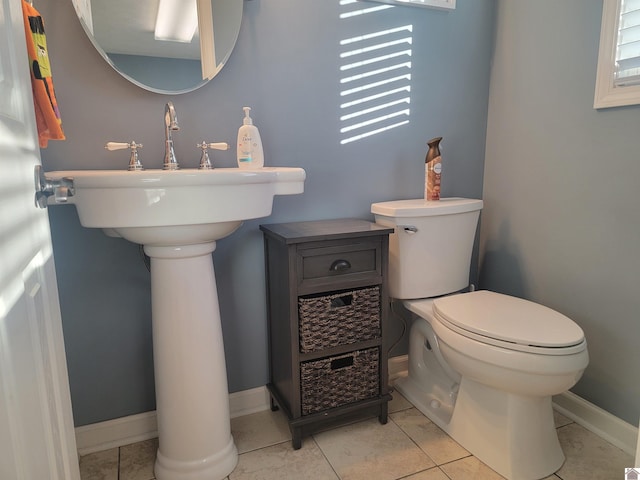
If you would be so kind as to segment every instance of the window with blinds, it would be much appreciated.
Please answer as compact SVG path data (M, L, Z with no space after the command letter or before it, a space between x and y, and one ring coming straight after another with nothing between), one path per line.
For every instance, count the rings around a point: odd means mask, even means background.
M618 31L615 80L615 85L633 85L640 84L640 0L622 0Z
M640 0L604 0L599 51L594 108L604 108L636 104L640 104Z

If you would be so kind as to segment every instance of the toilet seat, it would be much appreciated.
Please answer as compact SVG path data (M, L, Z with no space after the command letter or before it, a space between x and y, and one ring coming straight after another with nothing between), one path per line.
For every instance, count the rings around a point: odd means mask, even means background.
M488 291L478 291L461 294L441 297L422 305L418 302L412 302L412 310L420 315L427 314L443 326L459 334L485 344L518 351L544 355L568 355L578 353L586 349L586 343L582 329L569 318L547 307L522 299Z

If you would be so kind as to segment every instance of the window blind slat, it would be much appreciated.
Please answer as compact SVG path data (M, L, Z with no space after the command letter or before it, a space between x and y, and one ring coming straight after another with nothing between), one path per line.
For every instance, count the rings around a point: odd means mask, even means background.
M620 63L628 59L640 56L640 40L632 42L625 44L618 44L618 62Z
M640 55L636 55L638 56L635 56L620 60L618 62L620 72L622 72L629 69L636 68L640 67Z
M625 86L640 85L640 69L634 69L635 74L631 74L631 71L627 72L629 75L622 77L617 78L615 81L615 86Z
M634 42L640 40L640 25L636 25L634 26L622 29L621 28L619 32L618 45L623 45Z
M625 0L623 3L621 11L623 12L621 13L626 13L635 10L640 10L640 0Z
M621 14L619 28L621 29L631 27L640 24L640 10L635 10Z

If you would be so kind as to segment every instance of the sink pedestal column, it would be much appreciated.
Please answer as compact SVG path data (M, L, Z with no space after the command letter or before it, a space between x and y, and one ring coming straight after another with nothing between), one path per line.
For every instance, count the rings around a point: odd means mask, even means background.
M159 446L155 467L155 475L158 480L220 480L225 478L237 465L237 451L231 435L225 358L216 284L211 254L216 246L215 241L201 244L182 246L145 246L145 252L151 259L153 343Z

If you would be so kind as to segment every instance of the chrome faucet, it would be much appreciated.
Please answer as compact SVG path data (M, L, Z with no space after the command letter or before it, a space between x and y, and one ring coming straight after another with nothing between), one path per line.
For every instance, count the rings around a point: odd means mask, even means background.
M172 136L172 131L179 131L180 129L177 117L173 103L170 100L165 106L165 113L164 117L165 125L165 156L163 170L176 170L180 168L176 158L173 145Z

